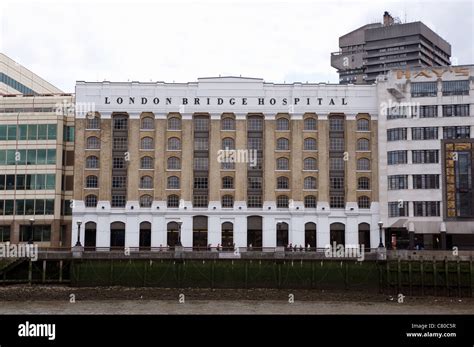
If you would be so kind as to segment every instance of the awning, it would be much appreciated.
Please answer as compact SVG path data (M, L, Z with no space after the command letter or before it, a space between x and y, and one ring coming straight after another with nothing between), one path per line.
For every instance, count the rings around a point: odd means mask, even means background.
M446 226L447 233L462 234L474 234L474 223L471 221L467 221L463 222L461 221L456 221L454 222L445 222Z
M416 234L439 234L440 232L441 221L433 222L435 221L427 221L421 222L413 222Z
M408 219L399 219L391 225L390 228L407 228L407 225Z

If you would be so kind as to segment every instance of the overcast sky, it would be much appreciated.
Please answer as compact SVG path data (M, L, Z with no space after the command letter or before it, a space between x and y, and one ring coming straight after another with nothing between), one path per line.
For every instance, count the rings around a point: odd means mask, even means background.
M195 81L199 77L232 75L262 78L269 82L320 81L338 82L336 71L330 65L330 53L338 50L338 37L369 22L380 22L385 9L405 22L420 20L452 44L453 63L458 64L474 64L474 4L473 0L425 1L404 0L391 2L373 1L266 1L261 0L211 1L129 1L83 0L79 2L0 0L0 50L64 91L73 92L76 80L97 81L123 81L127 80L181 82Z

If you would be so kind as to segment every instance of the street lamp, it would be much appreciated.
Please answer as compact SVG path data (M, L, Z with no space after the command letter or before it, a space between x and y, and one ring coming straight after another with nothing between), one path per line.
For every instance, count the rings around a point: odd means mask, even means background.
M77 241L75 246L77 247L81 247L82 246L80 240L80 229L82 222L82 221L78 220L80 221L77 221L78 234L77 235Z
M30 230L28 244L33 244L33 224L35 220L34 218L30 218L29 220L30 226Z
M180 247L182 246L181 241L181 230L182 222L179 222L177 223L179 228L178 229L178 239L177 246L181 246Z
M382 238L383 222L381 221L378 222L379 230L379 246L377 247L382 248L384 248L383 241L382 243Z

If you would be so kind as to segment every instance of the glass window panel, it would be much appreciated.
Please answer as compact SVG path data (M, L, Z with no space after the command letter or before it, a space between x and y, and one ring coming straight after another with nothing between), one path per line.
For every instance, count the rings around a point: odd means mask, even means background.
M0 125L0 140L6 140L7 138L7 126L5 125Z
M18 150L18 155L19 153L17 164L20 165L25 165L26 163L26 156L27 158L26 150L22 149L24 150Z
M45 204L44 200L43 200L37 199L39 200L35 200L35 215L44 215L44 212Z
M16 150L7 150L7 165L14 165L16 164L15 157Z
M37 152L37 163L38 165L42 165L46 164L46 149L38 149Z
M4 213L6 215L13 215L14 213L14 200L5 200Z
M4 150L0 150L0 165L5 165L6 161L6 151Z
M36 189L40 190L45 189L45 175L43 174L37 174L36 177Z
M37 152L36 150L27 150L27 164L32 165L36 164L36 160Z
M7 132L8 132L7 136L7 140L16 140L17 136L17 126L15 125L8 125L7 128L8 129Z
M45 202L46 202L45 207L45 214L54 214L54 199L46 199Z
M19 190L24 190L25 188L25 175L20 174L16 176L16 189Z
M25 214L28 215L34 215L34 204L35 200L31 199L27 199L26 201L25 199Z
M25 200L21 199L17 199L19 200L16 200L15 213L18 215L24 215L25 213Z
M56 164L56 150L54 149L48 149L47 152L47 164Z
M46 189L55 189L55 175L53 174L47 174L46 177Z
M49 124L47 127L47 136L49 140L56 140L57 136L57 125L55 124Z
M28 127L28 140L36 140L37 138L37 125L33 124L29 124Z
M0 175L0 190L4 190L5 188L5 175Z
M28 126L27 124L23 124L18 126L18 139L21 140L26 140L27 138L27 132Z

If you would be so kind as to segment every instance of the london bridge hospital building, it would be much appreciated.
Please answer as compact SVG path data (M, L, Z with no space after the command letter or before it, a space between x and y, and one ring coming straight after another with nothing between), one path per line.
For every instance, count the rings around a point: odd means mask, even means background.
M75 169L74 227L80 219L86 231L81 235L84 246L109 247L163 247L176 245L180 236L183 247L271 247L292 245L322 248L332 240L342 243L378 245L378 223L379 218L377 152L377 113L375 87L316 84L274 84L251 78L224 77L220 78L202 78L194 83L76 83L76 104L95 104L95 111L76 113L76 149L85 155L76 156Z
M425 244L430 247L444 248L458 239L466 243L472 242L473 229L472 179L472 142L472 66L459 71L448 68L442 77L427 73L400 76L393 72L375 85L340 85L303 83L283 84L266 83L262 79L235 77L203 78L191 83L77 82L76 89L75 149L78 154L75 159L72 241L74 246L81 224L80 241L87 247L172 247L181 243L184 247L204 248L220 246L224 248L245 247L259 248L285 246L322 248L334 242L376 248L380 245L379 221L383 222L382 242L393 248ZM460 166L451 171L442 170L443 165L454 165L449 158L459 148Z

